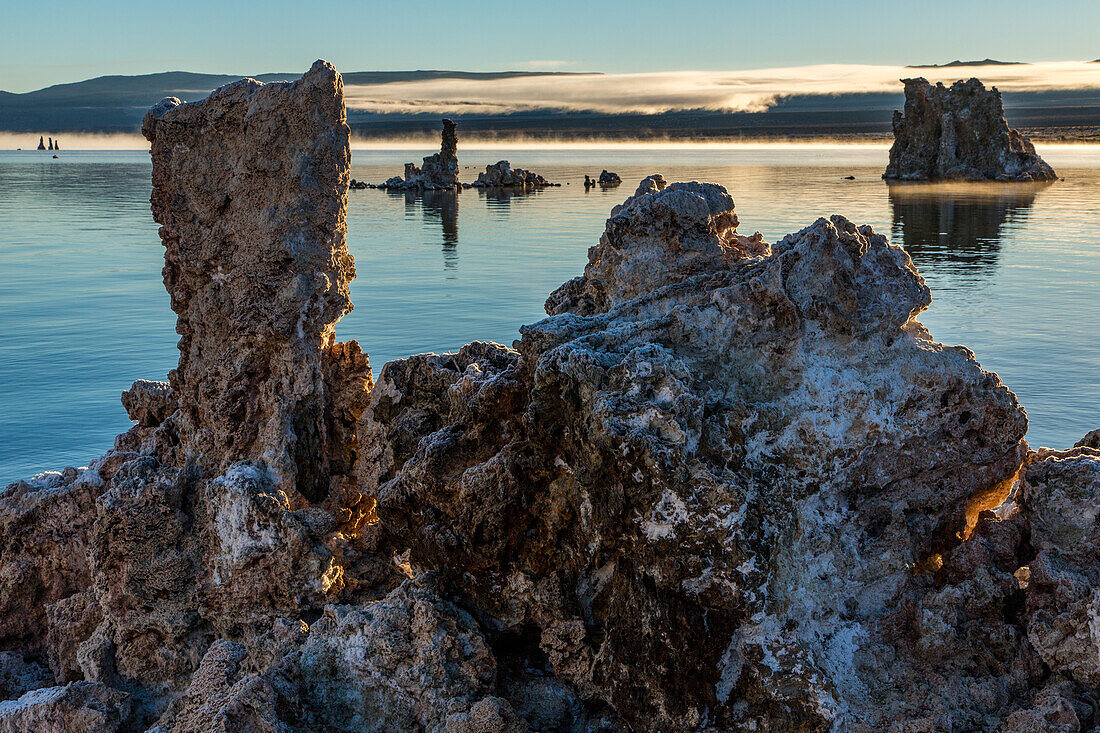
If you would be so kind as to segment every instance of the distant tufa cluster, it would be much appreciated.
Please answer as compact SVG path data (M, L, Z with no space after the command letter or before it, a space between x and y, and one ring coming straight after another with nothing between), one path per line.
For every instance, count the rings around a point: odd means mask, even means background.
M444 118L440 152L424 158L422 166L418 166L414 163L405 163L403 176L394 176L380 184L374 185L352 179L350 187L354 189L375 188L406 191L456 191L472 188L509 188L529 190L561 185L551 183L539 174L519 168L512 168L509 162L505 160L486 166L486 170L478 175L478 179L470 184L458 181L457 135L455 122Z

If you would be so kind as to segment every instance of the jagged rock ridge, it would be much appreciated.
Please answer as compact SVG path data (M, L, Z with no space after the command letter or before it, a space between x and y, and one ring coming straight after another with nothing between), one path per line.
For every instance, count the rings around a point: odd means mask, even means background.
M194 105L160 104L147 121L154 154L154 207L166 249L165 281L180 319L181 362L168 383L138 380L122 399L136 425L92 465L11 484L0 500L0 730L193 731L720 731L1082 731L1096 725L1098 541L1088 508L1100 501L1100 452L1091 433L1072 451L1028 451L1025 416L1013 395L964 348L938 345L916 319L931 295L908 256L871 230L834 215L772 244L738 233L733 200L721 186L649 178L612 214L583 274L550 294L546 320L524 327L514 349L475 341L454 354L416 356L385 364L375 385L358 346L332 338L353 270L343 237L349 162L339 74L320 61L300 81L284 85L235 84ZM237 175L223 160L259 161L259 151L282 151L264 175ZM258 300L271 301L270 320L249 321ZM303 440L312 447L308 466L295 460ZM235 415L264 415L246 426Z
M902 79L905 89L905 113L895 110L893 120L894 140L884 178L902 180L937 180L944 179L1018 181L1054 180L1057 176L1051 167L1036 154L1034 147L1028 138L1008 125L1005 120L1001 95L995 87L987 91L980 80L959 81L946 88L941 82L933 86L924 78Z

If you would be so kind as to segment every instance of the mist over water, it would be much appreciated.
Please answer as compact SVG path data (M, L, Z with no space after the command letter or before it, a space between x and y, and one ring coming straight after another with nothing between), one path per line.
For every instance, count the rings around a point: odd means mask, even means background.
M461 178L471 181L485 164L504 158L567 185L526 195L488 194L475 190L425 196L363 189L349 192L349 244L359 271L351 290L356 309L337 325L338 339L357 339L369 354L376 374L387 360L425 351L447 352L475 339L512 343L519 325L543 318L542 303L551 289L580 272L612 206L621 202L644 176L659 171L669 180L713 181L727 186L736 201L743 234L759 230L771 242L834 212L868 224L908 249L933 291L933 304L920 318L939 342L970 346L985 368L997 372L1029 411L1031 444L1065 448L1100 423L1100 347L1095 318L1100 295L1100 149L1041 146L1039 152L1067 179L1050 185L886 185L879 178L886 161L886 147L681 146L529 148L463 149ZM56 161L43 152L0 153L0 484L41 471L85 464L108 449L114 436L130 425L117 397L135 378L163 379L176 362L174 319L160 277L163 253L149 210L149 165L147 152L62 152ZM374 183L401 172L402 163L435 151L424 149L355 150L351 175ZM625 182L620 188L585 191L579 182L604 168L618 172Z
M1005 65L929 68L859 64L835 64L743 70L685 71L522 77L488 80L448 78L366 85L349 84L344 88L349 109L375 113L511 113L532 110L548 110L653 114L681 110L710 110L761 112L772 108L778 100L791 95L835 95L853 93L898 93L898 79L919 76L948 84L975 76L1005 91L1100 88L1100 65L1081 61Z

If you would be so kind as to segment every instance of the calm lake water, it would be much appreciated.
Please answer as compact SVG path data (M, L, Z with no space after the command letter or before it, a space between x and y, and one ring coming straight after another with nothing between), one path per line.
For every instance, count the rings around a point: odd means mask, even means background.
M697 180L723 183L735 198L742 234L760 230L770 242L835 212L871 226L907 248L933 290L933 305L920 317L940 342L967 345L1014 390L1029 413L1031 444L1067 448L1100 421L1100 147L1039 148L1065 179L1048 186L1014 185L887 186L878 178L886 162L886 148L844 147L463 150L463 177L471 181L485 164L504 158L568 185L528 195L487 195L472 189L455 196L416 197L373 190L350 191L349 242L359 273L351 289L356 308L337 327L338 338L359 340L377 371L385 361L419 352L453 350L476 338L511 344L519 325L540 319L546 293L583 270L587 249L596 242L610 209L631 193L641 177L659 171L670 181ZM136 378L162 379L176 361L174 319L160 278L163 253L148 207L150 168L147 152L62 152L57 160L31 152L0 152L0 485L43 470L85 464L109 448L114 436L130 426L118 396ZM434 151L353 151L353 177L375 183L402 171L401 164ZM619 189L585 191L579 182L603 168L617 171L625 181Z

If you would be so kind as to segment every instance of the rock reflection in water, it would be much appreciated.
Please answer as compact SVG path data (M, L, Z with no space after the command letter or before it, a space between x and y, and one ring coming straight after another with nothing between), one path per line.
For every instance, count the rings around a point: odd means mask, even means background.
M1051 183L939 183L935 184L901 183L889 185L889 195L892 211L892 238L895 243L902 244L919 269L981 276L990 274L996 266L1004 239L1009 231L1024 221L1038 193Z
M478 190L479 199L483 199L490 209L506 209L510 207L513 198L521 198L532 197L543 193L543 189L528 187L504 187L500 188L487 188Z
M390 192L391 196L404 198L406 210L414 209L419 204L425 226L437 224L441 227L444 264L445 269L456 269L458 260L457 246L458 242L458 228L457 224L458 208L458 193L453 191L439 191L427 190L420 192L413 190L399 192Z

